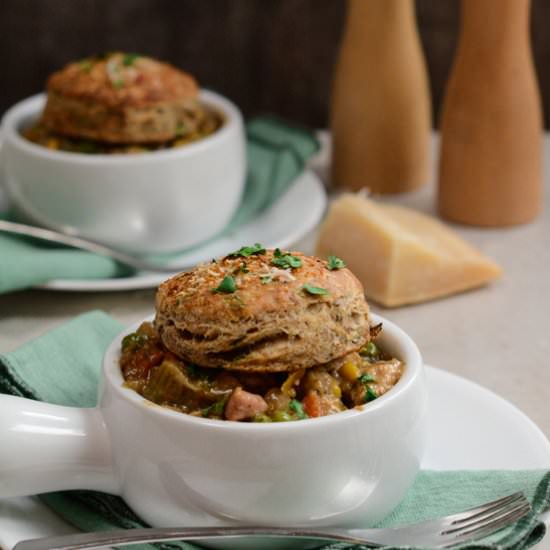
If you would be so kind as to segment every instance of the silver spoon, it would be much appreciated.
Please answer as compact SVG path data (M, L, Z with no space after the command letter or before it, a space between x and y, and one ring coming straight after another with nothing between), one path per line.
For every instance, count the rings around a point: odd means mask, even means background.
M78 237L47 229L19 223L2 220L0 220L0 231L24 236L28 236L88 251L93 253L112 258L121 263L141 271L145 271L167 273L174 273L189 268L189 262L183 265L159 263L130 255L120 251L92 241Z

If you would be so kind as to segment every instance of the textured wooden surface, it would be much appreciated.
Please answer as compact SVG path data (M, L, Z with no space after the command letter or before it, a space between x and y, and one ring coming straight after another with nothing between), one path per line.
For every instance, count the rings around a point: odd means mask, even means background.
M68 61L91 53L114 49L142 52L166 59L193 72L205 86L219 90L239 103L247 115L271 111L311 126L326 127L328 122L327 109L331 77L344 18L345 1L340 0L117 0L0 0L0 51L2 55L2 70L0 78L0 112L19 99L41 90L48 74ZM458 0L416 0L418 21L431 79L432 96L437 116L455 46L458 21ZM531 24L534 50L544 104L550 107L550 71L544 69L550 65L550 1L533 0ZM548 113L545 126L550 124Z
M328 120L327 109L331 77L344 18L345 1L340 0L153 0L0 0L0 51L2 55L2 72L0 78L0 112L19 99L41 90L48 74L68 61L91 53L114 49L142 52L166 59L193 72L203 85L220 91L239 103L247 115L270 111L311 126L326 127ZM432 97L437 115L455 46L458 20L458 0L417 0L418 21L431 79ZM550 2L534 0L532 12L533 43L544 103L550 106L550 72L542 70L550 64L550 35L546 30L550 22Z

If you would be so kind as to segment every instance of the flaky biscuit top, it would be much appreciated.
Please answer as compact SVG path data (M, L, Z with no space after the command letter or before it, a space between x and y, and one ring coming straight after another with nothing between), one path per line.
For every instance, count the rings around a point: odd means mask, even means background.
M325 363L362 347L369 339L369 324L368 309L361 284L347 268L329 269L328 261L296 252L268 250L251 256L229 256L200 265L191 271L179 274L161 285L157 294L157 312L155 324L166 346L180 357L203 366L219 367L229 369L278 371L295 369Z

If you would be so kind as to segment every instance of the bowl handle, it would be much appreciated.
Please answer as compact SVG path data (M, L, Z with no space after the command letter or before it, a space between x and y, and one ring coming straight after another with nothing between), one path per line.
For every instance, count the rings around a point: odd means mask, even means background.
M86 409L67 407L6 395L0 395L0 497L24 496L69 489L89 489L118 494L119 488L113 472L110 439L100 410L91 408Z

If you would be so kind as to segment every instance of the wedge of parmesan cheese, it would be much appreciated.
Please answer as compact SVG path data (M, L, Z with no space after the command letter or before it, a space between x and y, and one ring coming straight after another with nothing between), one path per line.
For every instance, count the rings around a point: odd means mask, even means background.
M392 307L430 300L483 285L500 276L501 268L463 240L444 224L434 218L408 208L375 202L360 195L344 194L333 202L328 215L322 225L316 251L317 255L324 257L332 254L341 258L360 280L364 286L366 296L386 307Z

